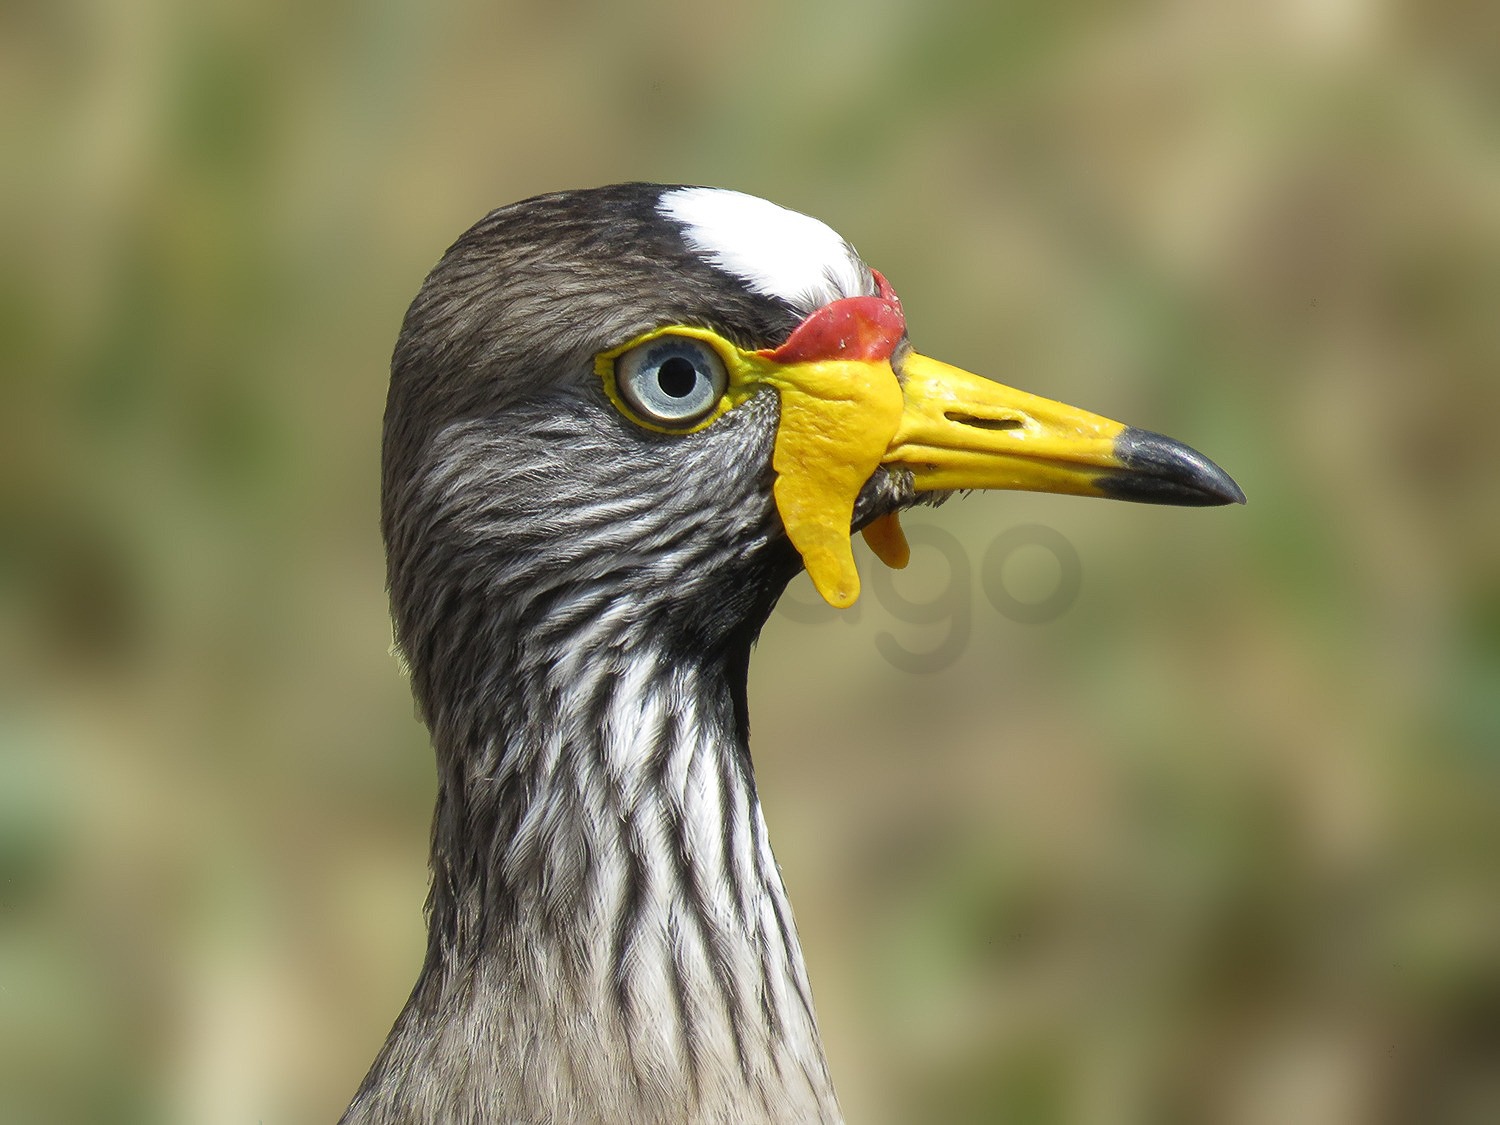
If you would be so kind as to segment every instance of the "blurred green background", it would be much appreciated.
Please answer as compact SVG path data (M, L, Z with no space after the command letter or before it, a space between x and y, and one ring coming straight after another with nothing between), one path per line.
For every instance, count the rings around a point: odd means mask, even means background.
M902 622L873 596L839 621L772 617L753 672L754 744L768 816L794 899L838 1085L851 1123L1475 1123L1500 1121L1500 284L1500 7L1479 3L1305 2L673 4L10 0L0 12L0 1122L307 1123L337 1119L418 970L432 768L389 642L377 521L378 434L388 357L404 306L445 245L491 206L546 190L636 178L736 186L826 219L895 282L925 352L1191 442L1233 471L1252 500L1245 510L1171 510L1032 496L977 496L911 519L959 537L969 581L926 548L895 589L940 604L932 624ZM1082 593L1058 620L1025 626L995 611L978 575L996 533L1038 521L1065 534L1083 562ZM935 650L956 629L956 659L926 676L896 670L880 646ZM1045 596L1051 560L1017 552L1005 581L1024 596Z

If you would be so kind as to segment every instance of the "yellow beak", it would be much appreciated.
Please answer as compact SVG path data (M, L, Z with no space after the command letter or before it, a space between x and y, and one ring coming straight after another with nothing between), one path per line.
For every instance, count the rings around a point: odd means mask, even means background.
M1178 505L1244 503L1244 493L1222 469L1190 447L1158 434L1136 429L1074 407L1020 391L910 351L894 364L903 389L904 409L895 435L881 461L889 467L909 469L917 491L1005 489L1066 493Z
M782 412L775 453L775 497L786 528L817 589L830 604L844 608L857 598L860 584L848 538L855 497L878 466L909 472L916 491L1007 489L1079 494L1166 504L1207 505L1244 502L1243 492L1221 468L1180 442L993 382L908 350L887 360L821 360L778 364L762 356L746 357L745 383L771 382L781 393ZM895 513L876 520L863 532L870 547L888 566L903 567L910 556Z

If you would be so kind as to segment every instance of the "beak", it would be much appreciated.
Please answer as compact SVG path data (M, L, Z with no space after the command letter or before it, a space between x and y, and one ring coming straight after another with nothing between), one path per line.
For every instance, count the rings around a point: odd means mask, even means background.
M917 491L1004 489L1066 493L1163 504L1202 506L1245 502L1244 494L1227 473L1194 449L1157 433L1133 428L1067 405L1017 390L910 351L894 363L901 381L905 407L882 463L909 470Z

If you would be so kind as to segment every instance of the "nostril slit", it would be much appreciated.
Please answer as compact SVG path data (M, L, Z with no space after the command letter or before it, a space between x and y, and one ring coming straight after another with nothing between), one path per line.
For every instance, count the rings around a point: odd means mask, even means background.
M950 411L945 413L945 418L950 421L983 430L1000 431L1018 429L1024 425L1023 420L1018 418L987 418L959 412Z

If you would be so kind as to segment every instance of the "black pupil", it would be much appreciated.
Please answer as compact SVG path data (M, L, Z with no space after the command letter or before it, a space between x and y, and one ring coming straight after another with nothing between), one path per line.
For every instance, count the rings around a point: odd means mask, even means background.
M692 392L697 382L697 372L691 361L678 355L664 361L658 371L657 379L659 386L664 393L673 398L684 398Z

